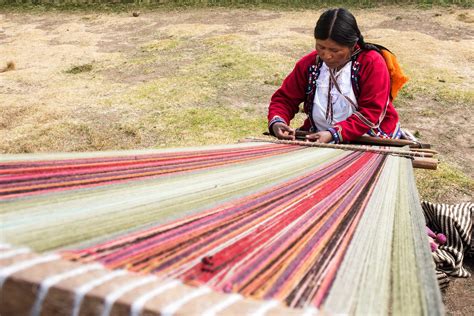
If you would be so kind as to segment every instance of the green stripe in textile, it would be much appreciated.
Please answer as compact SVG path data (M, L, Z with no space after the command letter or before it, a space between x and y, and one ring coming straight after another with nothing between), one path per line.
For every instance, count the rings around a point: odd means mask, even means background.
M228 293L234 292L257 299L275 299L295 308L316 307L327 313L358 314L442 314L442 307L427 242L410 160L368 152L355 152L277 144L253 143L202 148L140 152L86 153L78 155L16 156L0 159L0 220L2 224L2 241L31 247L38 251L59 251L65 258L82 262L99 262L112 269L122 269L180 279L190 285L209 287L216 291Z
M47 192L43 195L4 201L1 209L0 220L3 224L2 238L13 244L27 245L37 251L45 251L123 231L154 223L161 223L193 213L220 201L248 193L298 174L326 162L330 162L334 157L347 155L347 152L327 150L321 151L300 150L295 155L281 154L265 159L223 166L205 171L173 175L165 177L69 191Z
M249 143L244 143L220 145L211 145L195 147L181 147L173 148L151 149L132 150L110 151L87 152L51 153L16 154L6 154L0 155L0 163L14 163L23 162L46 161L52 161L54 162L59 160L74 159L114 158L122 156L138 156L158 154L177 153L187 153L195 151L201 151L218 150L223 149L227 150L243 148L251 148L260 146L263 144L258 142L254 143L247 142Z
M442 304L433 304L433 302L441 302L441 296L436 276L433 272L434 266L432 259L431 252L425 231L426 227L425 220L414 180L413 169L409 160L400 160L403 167L403 172L400 176L400 187L403 188L399 192L400 209L406 209L406 211L399 213L395 224L397 228L406 225L405 228L412 230L406 232L396 229L394 238L406 239L404 243L393 243L399 247L394 247L394 255L400 257L399 262L400 268L394 267L393 272L401 274L392 276L395 284L400 283L393 288L398 289L399 293L395 292L393 297L401 296L399 301L393 303L393 310L406 315L415 313L414 308L422 309L419 314L436 315L444 315L444 310ZM416 275L408 291L403 285L402 281L407 279L407 275L404 272L411 275ZM413 302L413 306L404 303L408 298L409 292L413 292L412 299L418 297L419 301ZM416 265L409 265L408 261L414 257ZM414 293L417 289L417 294Z
M367 205L366 211L355 233L353 241L346 254L345 259L340 268L332 289L326 301L325 307L329 313L343 313L368 314L367 309L376 314L386 314L388 310L389 299L391 251L393 223L398 182L393 180L398 178L399 170L399 159L392 157L388 157L386 163L376 184L371 198ZM343 296L346 300L340 300Z

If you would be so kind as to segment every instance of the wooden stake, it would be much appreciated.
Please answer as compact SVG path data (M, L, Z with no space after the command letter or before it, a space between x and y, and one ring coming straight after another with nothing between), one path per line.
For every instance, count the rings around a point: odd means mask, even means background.
M437 169L438 161L437 159L431 158L414 157L414 158L412 161L413 168L427 169L431 170L435 170Z

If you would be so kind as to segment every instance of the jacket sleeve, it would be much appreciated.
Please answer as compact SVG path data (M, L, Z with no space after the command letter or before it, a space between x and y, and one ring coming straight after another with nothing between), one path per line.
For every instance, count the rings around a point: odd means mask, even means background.
M268 112L268 124L270 132L272 133L271 125L276 122L283 122L289 125L291 121L299 110L299 104L305 100L305 91L307 84L306 82L308 77L307 73L309 65L306 66L308 58L306 56L297 62L293 70L284 80L280 88L272 95Z
M383 119L389 103L390 87L390 79L386 64L382 56L375 51L371 51L365 56L365 60L361 64L361 68L359 85L360 87L359 96L357 100L358 106L358 110L351 115L346 120L336 123L330 131L332 132L336 142L345 142L350 141L366 133L372 128L376 128Z

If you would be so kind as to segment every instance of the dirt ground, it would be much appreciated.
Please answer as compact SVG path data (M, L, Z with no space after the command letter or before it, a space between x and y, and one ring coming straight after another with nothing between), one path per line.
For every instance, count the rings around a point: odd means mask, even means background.
M443 301L445 305L446 311L448 315L474 315L474 283L472 274L474 273L474 257L472 258L465 258L464 263L464 267L471 273L471 277L466 279L460 278L454 278L450 280L450 284L443 294Z
M0 9L0 68L12 60L17 68L0 74L0 152L80 151L141 148L225 142L234 142L243 136L260 134L265 128L265 115L268 99L297 59L313 49L312 29L320 12L307 10L293 11L229 9L206 9L163 11L144 11L136 18L129 12L115 13L17 12ZM366 39L389 47L398 57L411 80L395 103L400 115L402 124L440 152L441 167L438 173L416 172L422 196L438 202L470 201L473 195L474 157L473 131L474 121L474 10L454 7L423 9L400 7L382 7L354 11ZM474 315L474 281L470 278L454 280L444 296L448 312L457 315ZM474 265L471 260L468 264L472 273Z

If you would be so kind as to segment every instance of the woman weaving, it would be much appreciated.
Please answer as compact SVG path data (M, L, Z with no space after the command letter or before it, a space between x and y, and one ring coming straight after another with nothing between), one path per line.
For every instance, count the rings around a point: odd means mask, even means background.
M400 71L395 59L395 76L389 72L386 61L382 55L381 47L365 43L354 16L344 8L326 10L320 17L315 28L316 50L300 59L294 68L271 98L268 116L270 133L280 139L294 140L296 131L288 125L298 111L300 102L304 102L304 111L308 116L300 130L309 132L305 139L324 143L333 142L338 143L351 141L362 135L367 134L375 137L392 138L401 138L401 132L397 113L391 101L395 94L407 80ZM385 57L392 55L385 51Z

